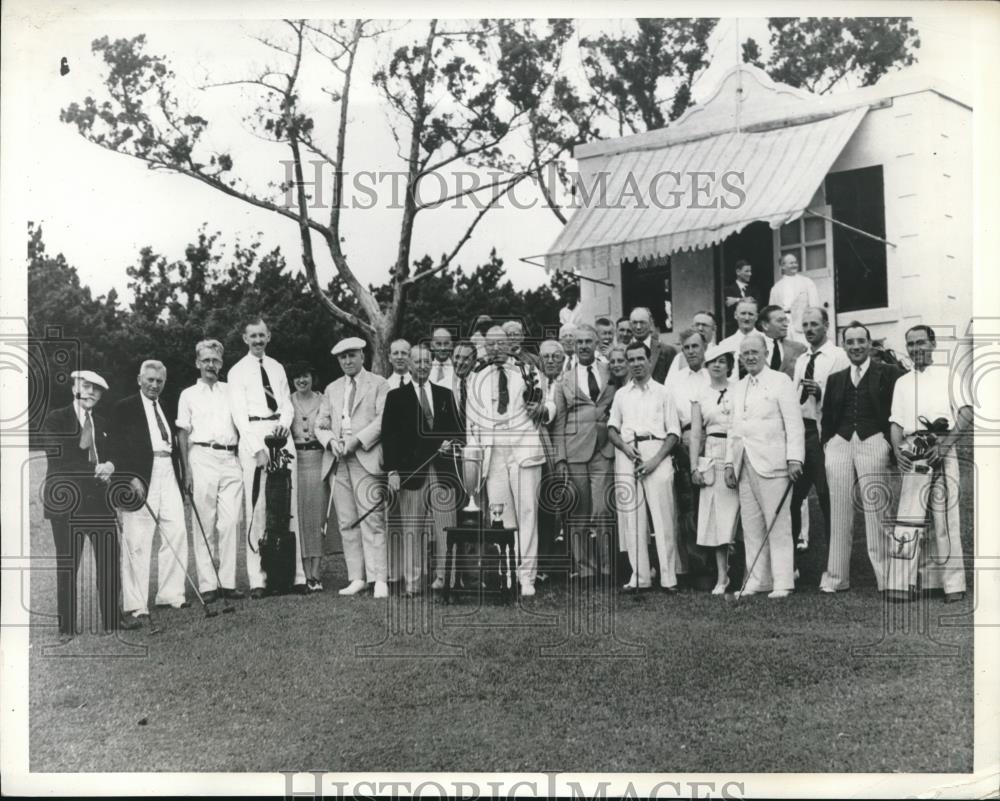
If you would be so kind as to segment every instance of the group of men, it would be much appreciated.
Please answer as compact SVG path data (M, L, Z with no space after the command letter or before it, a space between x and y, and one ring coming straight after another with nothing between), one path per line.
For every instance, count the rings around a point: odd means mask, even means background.
M795 544L802 527L800 509L811 488L817 492L830 553L819 589L826 594L848 589L855 503L863 505L868 553L880 591L887 572L886 510L876 508L871 485L888 478L891 460L909 469L905 440L927 419L948 421L929 457L946 495L959 485L954 443L972 419L969 407L953 408L946 367L934 364L935 333L917 324L905 334L912 373L873 359L869 329L857 322L843 330L843 349L830 340L827 311L812 304L800 313L805 346L788 337L788 309L742 296L732 305L737 332L716 343L715 315L700 311L674 345L655 328L650 310L636 307L626 318L564 323L559 336L529 351L521 322L477 325L478 343L436 328L427 344L391 343L387 378L365 369L367 342L351 336L332 348L343 375L324 389L315 434L324 451L322 470L340 528L348 580L340 595L357 595L372 585L374 597L387 597L391 580L401 580L406 594L445 587L445 532L466 500L460 462L463 444L477 444L483 451L484 500L517 535L520 595L530 598L559 542L565 543L573 578L611 580L615 544L626 553L632 573L625 588L648 587L652 572L646 538L653 535L660 588L676 592L679 575L696 570L701 558L694 543L699 495L691 477L699 456L690 452L691 400L706 382L705 351L734 353L733 419L727 442L725 482L738 490L749 572L743 592L783 597L795 588ZM168 375L162 363L148 359L139 367L139 392L118 402L108 420L94 410L108 384L92 370L73 373L74 402L48 415L49 465L45 491L60 569L57 591L61 633L72 637L76 620L75 576L84 534L94 541L103 626L131 628L149 614L147 590L155 529L161 534L155 604L184 608L188 560L183 495L193 501L197 591L206 602L244 597L236 587L236 548L243 532L250 598L263 597L265 584L258 547L266 516L264 492L251 491L271 457L266 439L288 437L293 411L285 368L265 353L272 334L262 319L249 322L242 333L247 350L222 383L223 345L207 339L194 348L200 379L182 392L176 410L159 402ZM947 600L959 599L966 589L955 499L930 509L934 525L922 586L943 588ZM614 350L623 351L628 373L613 372ZM296 552L295 587L306 581ZM71 484L77 503L59 503ZM402 534L402 549L392 548L393 533ZM292 468L291 508L295 510L295 472ZM434 565L426 563L427 545L433 545Z

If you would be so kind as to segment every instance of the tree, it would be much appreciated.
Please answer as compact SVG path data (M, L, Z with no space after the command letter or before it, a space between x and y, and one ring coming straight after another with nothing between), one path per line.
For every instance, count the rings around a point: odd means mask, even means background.
M907 18L859 18L770 18L768 24L770 31L770 55L764 63L759 46L752 38L743 43L743 60L766 70L774 80L819 94L828 93L841 82L850 79L859 86L871 86L890 70L913 64L917 58L912 51L920 47L918 32Z
M325 21L285 20L279 33L260 39L277 61L259 74L217 84L242 86L256 94L249 122L257 135L286 149L294 180L260 193L235 173L238 158L230 152L211 152L204 140L209 120L188 110L174 90L175 77L165 57L146 53L145 36L111 41L105 37L92 42L92 51L105 61L104 100L89 97L62 110L61 118L94 144L144 161L150 169L180 173L235 198L298 224L302 265L310 287L326 312L342 323L359 330L373 343L375 369L386 368L388 344L399 331L408 295L415 284L447 269L485 214L515 185L536 175L566 148L535 146L528 158L518 160L505 150L506 142L551 132L542 121L541 99L559 91L566 104L567 87L554 88L555 63L572 26L556 21L537 34L533 20L486 20L467 25L434 21L410 24L422 34L396 49L370 76L390 108L390 122L404 170L403 199L396 259L390 270L390 293L381 300L357 278L353 266L364 254L349 254L343 247L341 202L348 162L347 131L362 45L395 33L369 20ZM411 244L417 217L436 204L421 202L421 183L461 163L505 168L489 185L460 189L437 202L473 197L477 211L450 251L441 255L429 270L411 273ZM334 84L323 87L338 120L333 136L324 136L302 99L304 74L316 72L319 65ZM306 185L307 161L332 176L332 200L325 220L313 215ZM339 303L319 284L317 243L332 262L352 304ZM293 191L296 203L285 205L279 200L285 189Z

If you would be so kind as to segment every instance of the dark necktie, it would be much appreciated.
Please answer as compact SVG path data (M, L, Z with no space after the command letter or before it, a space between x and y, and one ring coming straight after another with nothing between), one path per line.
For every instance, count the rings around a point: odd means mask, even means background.
M717 405L721 405L722 403L723 398L729 389L727 388L720 391L719 394L717 401Z
M596 377L593 371L593 365L589 365L587 368L588 378L588 389L591 400L596 404L600 391Z
M805 371L804 378L808 380L812 380L814 376L815 361L819 352L815 351L810 356ZM804 387L800 395L800 404L805 402L810 395Z
M462 377L460 380L459 407L459 421L462 428L464 431L466 415L467 389L466 377Z
M97 464L97 457L94 439L94 430L93 423L90 411L88 409L85 413L85 420L79 442L79 446L81 450L86 450L88 455L88 460L90 464Z
M425 425L425 431L429 432L433 430L433 416L431 407L426 394L426 383L418 386L417 396Z
M498 414L503 415L507 412L509 404L509 396L508 381L504 367L498 364L499 377L498 381L499 385L497 410Z
M781 366L781 354L778 342L777 340L773 340L773 347L769 367L774 370L780 370Z
M259 361L262 383L264 391L266 403L270 412L277 412L278 406L267 372L264 367L262 358Z
M164 421L161 414L157 400L153 400L153 409L160 435L165 443L170 444L171 440Z

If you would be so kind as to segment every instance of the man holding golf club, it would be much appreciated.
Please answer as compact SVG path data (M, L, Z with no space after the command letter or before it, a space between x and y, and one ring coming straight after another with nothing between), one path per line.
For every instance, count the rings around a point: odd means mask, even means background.
M188 553L183 503L180 488L183 484L177 434L170 421L176 419L173 409L165 408L159 399L168 378L165 366L157 360L146 360L141 365L138 376L139 393L125 398L115 406L110 437L111 457L117 475L130 481L132 494L130 498L119 497L117 501L122 513L123 550L122 569L123 612L136 618L149 617L148 590L154 532L159 529L161 541L158 557L158 578L155 602L158 607L186 608L190 605L185 598L185 582Z
M225 599L240 599L245 595L236 589L236 550L241 505L243 501L243 475L237 454L239 434L233 421L228 385L219 379L223 364L224 348L218 340L203 340L196 345L196 366L201 374L199 380L180 394L176 424L186 479L184 490L192 500L195 529L193 540L199 587L206 603L215 601L220 593ZM218 548L211 546L217 532Z
M741 360L748 373L734 389L732 426L727 440L725 478L728 487L739 488L741 514L747 558L747 574L739 596L767 592L770 598L785 598L794 588L793 547L789 498L794 483L801 476L804 457L804 429L798 396L789 377L783 373L766 367L767 346L763 335L755 332L745 336L741 343Z

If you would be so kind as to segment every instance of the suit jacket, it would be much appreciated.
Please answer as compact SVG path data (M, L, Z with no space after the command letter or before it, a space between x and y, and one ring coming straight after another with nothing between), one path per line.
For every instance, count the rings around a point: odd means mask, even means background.
M145 397L138 393L121 400L115 405L110 429L111 459L115 466L115 479L128 481L137 476L148 493L154 458L151 438L143 405ZM178 431L175 424L177 416L175 406L163 400L161 395L160 409L172 442L171 462L178 484L183 485L183 470L180 455ZM143 506L130 496L116 499L115 503L117 507L131 512Z
M889 365L872 360L869 364L867 375L868 387L881 431L889 442L889 421L894 383L905 371L897 365ZM848 388L851 384L851 366L828 376L823 400L821 434L821 440L824 444L835 435L843 419Z
M361 445L355 453L365 470L373 474L382 473L381 425L388 387L386 379L363 369L358 375L353 407L350 413L352 435L360 439ZM324 477L328 476L336 461L328 446L329 442L341 439L342 417L348 386L348 378L343 376L327 386L324 392L315 432L318 439L324 447L322 470Z
M47 461L47 470L43 485L44 518L52 520L85 517L107 517L113 514L108 503L107 485L94 478L94 465L89 464L88 453L78 447L82 430L74 406L71 404L51 411L46 417L43 424L44 443ZM111 461L106 419L95 411L91 413L94 426L94 439L98 462Z
M404 387L391 390L386 397L382 418L382 449L383 465L386 471L398 471L402 477L412 473L434 455L445 440L462 442L465 434L460 431L454 396L450 390L428 382L433 414L433 428L428 432L417 396L417 386L414 382ZM450 455L439 454L432 462L439 475L457 477L454 461ZM416 489L424 485L426 473L422 471L403 482L402 486L408 489Z
M801 343L787 338L780 342L782 357L780 371L785 374L790 378L794 378L794 370L796 361L800 355L806 351L807 347ZM765 353L765 359L769 360Z
M677 349L668 343L664 335L654 331L650 336L651 346L650 361L652 365L652 378L660 383L664 383L671 365L677 354Z
M616 388L610 382L609 370L605 364L595 363L594 367L604 383L596 403L592 401L586 386L578 386L576 370L565 373L558 379L554 395L556 412L552 427L552 433L556 454L556 461L564 460L571 464L589 462L597 452L610 459L614 456L614 448L607 436L607 420Z
M758 385L747 398L750 381L749 374L738 381L733 392L733 422L727 439L726 462L731 463L739 476L744 456L748 457L756 472L765 477L777 477L787 475L787 461L804 462L805 434L798 397L791 381L785 374L765 367L757 376Z
M725 299L731 297L740 297L741 293L735 281L723 286L723 303L725 303ZM759 291L753 284L750 284L748 293L746 298L756 301L758 304L758 309L763 308ZM726 306L727 313L727 317L732 317L736 306Z
M497 373L496 365L489 364L472 376L468 386L466 420L469 437L484 446L503 444L519 450L522 466L527 467L547 461L539 426L528 416L523 397L526 386L519 365L510 360L502 366L507 374L509 402L508 409L504 416L498 415L494 390ZM537 387L544 391L543 377L536 371L525 368L529 375L534 377Z

